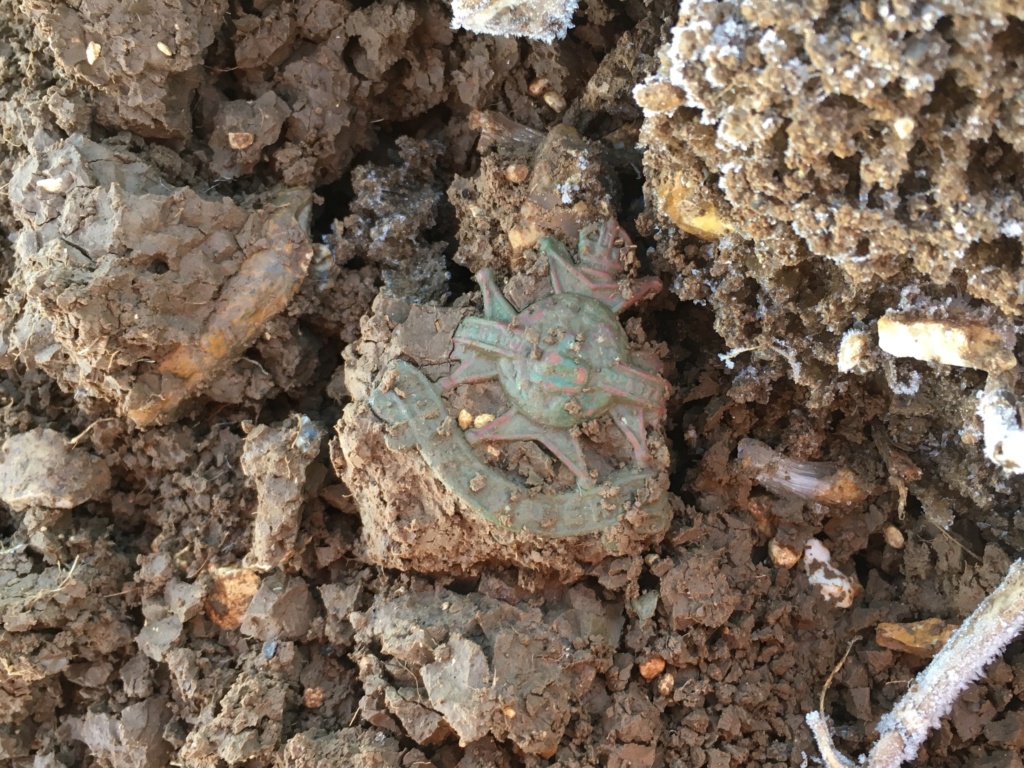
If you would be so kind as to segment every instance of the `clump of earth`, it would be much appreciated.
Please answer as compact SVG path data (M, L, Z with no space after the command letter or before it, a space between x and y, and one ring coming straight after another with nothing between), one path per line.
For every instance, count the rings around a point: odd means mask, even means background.
M818 753L804 721L851 640L859 637L823 698L843 752L866 753L884 715L937 648L912 630L924 620L943 638L992 590L1024 547L1021 482L1011 455L994 451L983 399L999 394L1010 434L1017 428L1024 111L1024 13L974 5L631 2L547 3L557 26L526 39L453 28L450 4L324 0L158 4L141 13L104 0L60 7L0 0L0 230L0 758L13 766L439 766L801 766ZM467 496L385 417L379 395L412 396L396 369L439 390L467 358L465 318L523 318L552 337L535 349L553 350L563 338L528 312L559 293L557 258L581 268L580 233L618 221L614 291L628 300L616 312L616 361L665 383L663 405L645 410L626 394L633 426L617 427L610 407L567 422L570 438L534 427L519 440L486 440L488 423L515 402L507 376L459 381L441 400L451 435L483 435L462 455L494 472L466 478L479 493L493 477L556 502L550 520L525 534ZM917 757L933 766L1021 766L1024 651L1019 640L963 693ZM609 527L578 536L560 527L590 490ZM651 482L616 498L640 465ZM583 377L557 391L584 393Z

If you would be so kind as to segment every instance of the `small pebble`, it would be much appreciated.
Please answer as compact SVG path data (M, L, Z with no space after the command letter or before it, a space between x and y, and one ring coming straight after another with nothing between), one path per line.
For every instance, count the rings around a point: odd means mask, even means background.
M235 150L243 150L251 146L254 143L255 135L249 132L228 132L228 142L230 147Z
M658 680L657 687L658 695L665 697L671 696L675 688L675 683L674 676L670 673L666 673Z
M905 545L905 536L894 524L888 524L883 531L883 535L886 542L889 546L897 550L902 549Z
M548 89L550 84L548 79L544 78L540 78L531 82L528 86L528 92L531 96L538 97L545 93Z
M530 172L529 165L518 163L507 165L505 171L505 178L511 183L516 184L520 184L528 178Z
M317 709L323 705L325 697L323 689L319 687L308 687L303 692L303 705L308 709Z
M905 140L912 135L915 129L916 125L915 121L909 117L903 117L895 120L893 125L894 131L901 140Z
M640 674L644 679L649 681L653 679L663 672L666 666L665 660L657 656L652 656L640 663L639 668Z
M774 538L769 541L768 545L769 555L773 564L778 567L789 569L795 566L799 561L801 557L801 553L786 545L779 542Z
M909 653L924 658L932 657L944 646L958 626L934 617L919 621L902 623L879 623L876 627L875 641L879 646L904 653Z
M50 193L58 193L62 191L63 185L62 179L58 178L45 178L37 181L36 184L37 188Z
M543 94L543 99L547 106L556 112L561 113L566 109L567 105L565 98L556 92L552 91L548 91Z

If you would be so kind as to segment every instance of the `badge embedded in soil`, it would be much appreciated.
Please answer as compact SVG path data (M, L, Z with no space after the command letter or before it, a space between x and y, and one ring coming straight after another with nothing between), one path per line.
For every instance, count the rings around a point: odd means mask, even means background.
M408 362L393 361L369 400L375 413L392 427L388 440L393 448L417 446L435 475L470 508L495 525L555 538L596 532L615 523L634 504L645 503L647 485L657 474L647 442L647 427L664 419L668 388L657 359L632 350L617 314L661 289L657 277L624 282L622 256L632 245L617 222L610 220L580 232L578 264L559 241L547 237L538 246L549 260L552 293L519 311L504 297L489 268L476 275L483 294L484 315L466 317L455 331L453 357L460 365L436 385ZM533 441L547 448L575 477L576 489L560 493L532 493L477 457L472 446L485 442ZM505 413L483 425L462 432L450 428L444 396L458 388L497 380L510 403ZM603 474L589 466L580 440L583 424L608 417L632 449L632 464ZM645 510L659 527L670 514L665 495L657 496L661 508Z

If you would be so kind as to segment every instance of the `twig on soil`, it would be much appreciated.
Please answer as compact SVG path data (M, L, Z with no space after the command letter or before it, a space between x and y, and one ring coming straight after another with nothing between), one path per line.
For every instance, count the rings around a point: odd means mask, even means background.
M424 698L420 686L419 679L414 671L404 662L398 659L395 659L399 666L406 671L413 680L416 688L417 702L423 702Z
M855 763L841 753L835 748L827 722L823 714L819 711L813 711L806 716L806 722L811 730L823 759L828 768L855 768Z
M849 641L846 650L841 658L831 671L822 687L819 698L819 711L823 712L825 707L825 696L835 676L845 663L853 647L862 638L856 637Z
M819 698L819 711L810 713L807 717L807 722L814 735L823 758L828 768L854 768L854 763L844 756L835 749L828 726L823 714L825 707L825 696L835 676L845 663L855 643L859 641L860 637L855 637L848 644L843 656L833 668L822 687Z
M60 583L54 587L41 590L26 598L26 602L31 605L43 597L61 592L64 588L72 579L80 560L80 556L76 555L68 571Z
M950 710L961 692L981 676L985 668L1024 628L1024 558L1013 563L1004 579L950 638L944 647L918 676L907 692L890 713L882 717L879 723L879 737L866 760L867 768L896 768L914 757L928 734ZM854 763L835 749L823 711L808 713L806 719L826 763L832 768L853 768Z
M84 430L75 437L68 441L68 446L76 446L94 427L103 422L108 421L116 421L116 419L112 417L107 417L98 419L89 424Z
M981 563L983 558L971 550L963 543L936 521L926 517L925 520L937 530L940 535L949 540L949 542L962 551L962 553L970 557L977 563Z

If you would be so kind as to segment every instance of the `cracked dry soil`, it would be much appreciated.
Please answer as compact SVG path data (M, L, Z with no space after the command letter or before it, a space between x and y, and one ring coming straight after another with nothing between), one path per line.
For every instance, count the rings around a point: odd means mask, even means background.
M1024 549L1021 481L985 459L976 407L985 372L890 356L876 348L876 322L888 313L916 312L984 325L1013 350L1021 317L1024 155L1024 11L1010 4L584 1L565 40L547 44L452 30L446 3L387 0L161 0L152 3L0 1L0 676L0 760L11 766L420 766L797 767L816 754L804 719L851 638L860 638L824 698L844 752L866 753L878 722L936 649L898 626L928 619L934 636L968 616ZM481 303L471 274L490 267L517 307L544 290L549 270L536 242L552 232L573 248L572 232L614 214L638 244L631 270L662 279L663 291L624 315L629 344L657 356L672 388L665 424L650 431L668 476L672 520L663 536L538 542L504 535L464 510L411 453L390 447L366 402L385 363L400 357L445 376L455 326ZM962 697L917 757L922 766L1024 767L1024 644L1016 641ZM526 486L571 485L551 454L531 442L517 442L495 461ZM847 608L826 600L799 557L813 539L849 588ZM809 463L826 493L797 488L752 454ZM592 424L587 445L607 462L623 455L623 434ZM485 389L452 408L497 409L501 394Z

